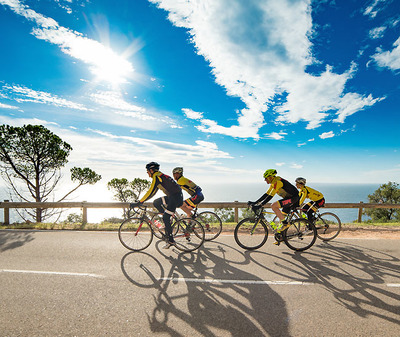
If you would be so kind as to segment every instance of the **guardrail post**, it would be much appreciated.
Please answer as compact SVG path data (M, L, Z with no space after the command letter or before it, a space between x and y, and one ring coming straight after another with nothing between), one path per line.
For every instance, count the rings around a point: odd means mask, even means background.
M86 203L86 201L83 201L82 214L82 225L86 225L87 223L87 207L84 206L84 203Z
M234 208L234 220L237 224L238 223L239 213L239 209L236 205ZM238 203L238 201L233 201L236 203Z
M9 214L9 209L8 207L4 207L4 225L9 225L10 221ZM9 200L4 200L5 203L9 202Z
M358 213L358 223L361 223L362 221L362 214L363 210L362 206L363 202L361 201L360 200L360 205Z

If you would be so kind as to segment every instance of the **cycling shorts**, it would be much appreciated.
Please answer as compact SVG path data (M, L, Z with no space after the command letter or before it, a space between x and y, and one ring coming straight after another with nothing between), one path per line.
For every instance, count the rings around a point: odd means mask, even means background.
M279 200L278 201L280 208L282 208L282 212L287 214L293 209L299 206L299 197L298 195L296 196L291 196L293 197L286 198Z
M188 206L192 208L195 208L200 202L204 200L204 195L200 192L198 192L198 193L187 199L186 199L184 203Z

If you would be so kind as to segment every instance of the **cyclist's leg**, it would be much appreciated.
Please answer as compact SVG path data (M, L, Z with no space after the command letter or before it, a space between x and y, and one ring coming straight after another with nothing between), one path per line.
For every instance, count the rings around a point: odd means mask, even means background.
M194 195L184 201L182 206L181 207L182 211L183 209L189 218L190 217L192 216L192 210L196 208L199 203L204 200L204 197L202 193L201 192L199 193Z
M165 225L166 231L166 235L170 243L174 243L173 233L172 235L171 218L175 212L177 207L180 207L183 203L183 197L182 192L178 193L170 196L166 198L167 206L163 215L163 220Z

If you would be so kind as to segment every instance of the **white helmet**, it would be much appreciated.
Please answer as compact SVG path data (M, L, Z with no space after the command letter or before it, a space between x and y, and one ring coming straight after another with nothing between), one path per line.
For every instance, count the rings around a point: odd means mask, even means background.
M183 174L183 167L178 167L174 168L172 172L174 173L172 174L176 173Z

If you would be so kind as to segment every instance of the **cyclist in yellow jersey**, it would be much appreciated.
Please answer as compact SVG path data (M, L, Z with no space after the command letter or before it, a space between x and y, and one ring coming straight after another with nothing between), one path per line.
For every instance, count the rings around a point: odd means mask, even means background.
M279 232L281 232L289 226L285 219L285 215L290 212L291 209L299 205L299 195L296 187L291 184L286 180L278 176L277 175L277 171L274 169L267 169L263 175L266 182L271 185L267 192L254 202L249 201L248 204L254 207L261 207L268 202L277 194L282 198L271 205L271 207L274 212L282 222L283 226L280 228ZM280 244L277 241L276 244ZM282 208L282 211L279 209Z
M306 179L301 177L300 177L295 180L296 186L299 190L299 195L300 199L299 203L304 211L305 211L309 220L313 221L314 217L314 213L316 212L319 207L324 207L325 203L324 197L322 193L310 187L306 186ZM303 205L306 198L311 200L311 201Z
M192 211L200 202L204 200L204 196L201 188L192 181L183 176L183 167L177 167L173 169L173 176L176 181L180 187L190 195L190 198L186 199L181 207L182 210L186 213L188 217L192 217Z
M163 248L167 249L171 246L175 244L172 233L171 222L171 216L174 215L175 210L183 204L183 197L181 188L178 185L170 176L166 175L159 171L160 165L155 162L151 162L146 165L147 174L153 179L150 187L146 194L138 202L130 204L131 208L141 204L154 196L160 188L166 195L166 196L154 200L153 204L158 211L163 214L163 219L165 226L168 243Z

